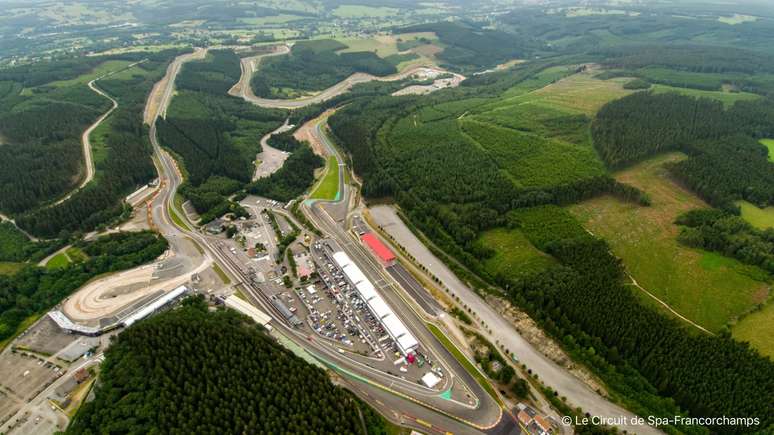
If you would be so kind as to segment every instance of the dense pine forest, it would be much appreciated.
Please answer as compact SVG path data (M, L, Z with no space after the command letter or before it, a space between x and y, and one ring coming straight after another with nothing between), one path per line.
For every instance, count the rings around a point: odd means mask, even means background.
M92 242L78 242L74 245L83 251L87 259L64 268L48 269L29 264L13 275L8 276L0 274L0 341L17 333L17 327L28 317L42 314L85 283L97 275L131 268L149 262L162 254L167 248L167 241L156 234L148 231L132 233L116 233L103 236Z
M119 73L99 80L95 85L118 101L119 106L104 122L105 134L91 136L96 172L94 180L63 203L49 206L45 202L72 189L78 182L77 173L85 171L80 136L86 128L110 107L110 102L89 89L82 79L71 85L67 82L50 82L32 90L33 97L16 96L10 101L20 101L0 123L0 134L12 139L9 158L3 159L0 165L9 164L7 170L0 170L0 177L9 176L8 181L2 183L4 193L0 196L17 215L17 223L28 232L48 238L59 237L67 238L67 233L91 230L121 216L125 211L122 198L154 177L155 169L150 158L151 150L146 129L141 122L146 97L155 82L162 77L168 63L179 51L169 50L148 54L134 53L84 62L92 69L108 61L123 62L105 72ZM33 74L30 84L53 78L60 71L51 67L46 74ZM57 101L61 96L74 99L77 103ZM128 63L141 62L124 71ZM29 191L24 186L46 190ZM63 64L69 68L73 63L69 61ZM95 109L85 110L90 103ZM49 122L62 122L51 126ZM76 71L87 69L79 66ZM65 107L59 104L75 105Z
M347 46L334 40L297 41L288 56L268 57L261 60L260 73L255 75L250 83L255 95L263 97L284 98L294 97L296 93L318 91L330 87L354 73L359 72L380 76L388 75L397 71L392 64L371 52L338 52L347 48Z
M645 92L635 94L609 103L599 112L592 129L594 143L601 157L612 167L620 167L663 151L680 150L689 155L689 159L672 165L671 171L714 206L732 208L733 200L744 199L763 207L774 202L774 166L768 160L768 151L757 139L774 136L774 105L771 100L741 101L726 110L720 102L708 99L698 99L673 93L655 94Z
M307 363L283 348L251 321L231 310L210 312L201 298L184 301L184 306L142 322L122 333L108 349L94 400L85 404L74 418L67 432L77 434L132 432L137 433L159 432L183 433L264 433L385 434L386 430L380 417L370 408L341 388L333 385L324 371Z

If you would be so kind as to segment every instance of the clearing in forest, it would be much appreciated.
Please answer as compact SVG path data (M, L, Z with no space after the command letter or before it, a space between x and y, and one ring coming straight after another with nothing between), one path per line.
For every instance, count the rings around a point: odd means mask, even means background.
M493 276L501 276L509 280L513 280L518 278L545 271L550 266L556 263L554 259L535 248L523 233L518 229L496 228L483 232L477 241L478 244L494 251L494 255L483 262L485 269Z
M756 304L765 301L768 294L768 284L764 283L765 274L759 269L716 254L683 246L676 240L680 228L673 223L677 216L691 209L708 206L693 194L670 179L663 164L686 158L682 153L668 153L652 158L616 174L616 179L640 188L649 194L652 200L652 206L646 207L624 202L610 196L603 196L569 207L570 211L583 223L586 228L609 243L614 253L623 260L627 270L642 286L682 315L712 331L718 331L728 322L747 311ZM638 292L647 301L648 296Z
M744 200L735 202L741 208L741 217L755 227L764 230L768 228L774 228L774 206L769 206L765 208L760 208L749 202Z

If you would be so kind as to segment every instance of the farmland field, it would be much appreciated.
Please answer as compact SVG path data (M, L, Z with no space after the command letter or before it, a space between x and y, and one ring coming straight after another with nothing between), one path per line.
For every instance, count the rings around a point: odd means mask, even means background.
M762 209L746 201L738 201L736 204L741 208L741 216L748 222L755 227L760 229L773 228L774 226L774 206L770 206Z
M536 249L519 229L496 228L483 233L476 242L492 250L496 253L482 263L488 272L494 276L502 276L510 280L525 276L534 273L540 273L555 262L552 258Z
M642 286L682 315L712 331L718 331L727 323L767 297L768 285L758 279L764 279L764 274L757 268L744 265L735 260L680 245L676 239L679 229L674 223L676 217L688 210L708 206L690 192L670 180L663 165L668 162L680 160L685 156L676 152L655 157L616 174L617 179L643 189L652 198L652 206L645 207L623 202L608 196L600 197L569 207L570 211L592 232L608 241L614 253L623 260L627 270Z

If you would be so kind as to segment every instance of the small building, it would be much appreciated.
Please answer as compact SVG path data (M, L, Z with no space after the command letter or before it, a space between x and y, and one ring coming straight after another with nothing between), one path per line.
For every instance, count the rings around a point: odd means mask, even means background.
M368 246L380 261L386 266L390 265L394 262L396 257L393 253L375 234L369 232L361 235L361 241Z
M76 382L80 384L81 383L89 379L90 375L88 371L83 368L81 368L75 372L73 376Z
M431 372L427 372L421 379L422 383L429 388L433 388L440 382L440 378Z
M214 235L219 234L224 230L224 222L223 220L219 218L214 220L207 224L205 228L207 232Z

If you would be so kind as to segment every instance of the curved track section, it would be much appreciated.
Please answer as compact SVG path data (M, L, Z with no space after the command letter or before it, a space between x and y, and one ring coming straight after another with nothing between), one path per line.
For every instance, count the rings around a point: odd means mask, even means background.
M191 274L202 271L211 265L212 261L208 255L203 255L194 242L175 226L169 214L168 205L173 203L175 192L183 179L171 158L159 147L156 137L155 121L160 114L164 113L173 91L175 77L184 62L192 59L202 51L197 51L193 53L180 56L171 63L166 76L161 82L163 86L155 86L148 99L149 105L153 101L163 104L154 108L150 120L150 138L158 159L161 190L147 203L153 223L158 230L169 242L169 251L167 255L153 263L108 276L91 282L83 287L64 302L62 308L63 313L72 320L87 326L92 326L132 308L154 294L169 291L190 279ZM149 112L146 108L146 117Z
M401 72L381 77L365 73L355 73L338 83L312 96L295 99L271 99L258 97L253 93L250 82L262 59L266 57L288 54L291 50L288 45L276 46L275 51L269 53L242 59L242 75L239 82L228 92L232 95L239 96L252 103L261 107L293 110L324 102L347 92L355 85L375 81L389 82L402 80L417 75L431 76L435 74L449 73L445 70L434 66L415 66ZM459 75L460 81L465 77Z

